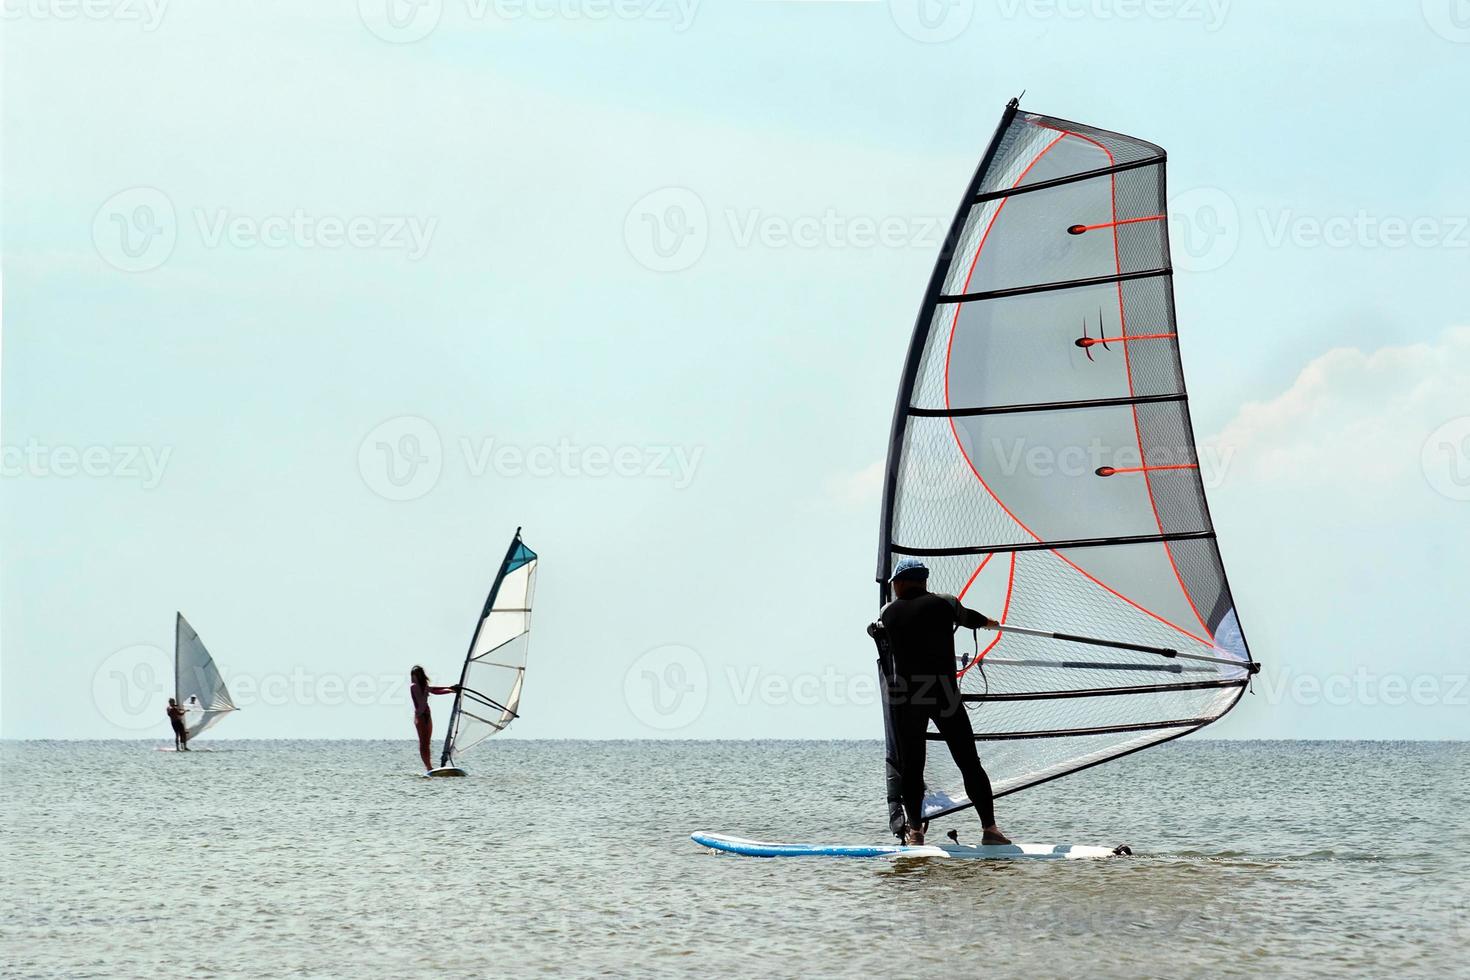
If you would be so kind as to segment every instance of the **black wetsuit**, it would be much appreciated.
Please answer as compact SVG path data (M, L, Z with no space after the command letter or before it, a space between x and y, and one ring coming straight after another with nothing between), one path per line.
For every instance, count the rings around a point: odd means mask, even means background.
M973 730L958 688L953 636L955 627L978 628L987 621L984 616L961 605L955 597L925 592L891 601L880 614L892 652L895 674L890 690L891 716L899 757L903 802L910 826L921 827L927 724L932 718L963 777L966 793L974 804L984 826L995 824L992 787L977 754Z
M170 706L165 709L172 727L177 742L181 747L186 747L188 738L187 729L183 721L185 712L183 708Z

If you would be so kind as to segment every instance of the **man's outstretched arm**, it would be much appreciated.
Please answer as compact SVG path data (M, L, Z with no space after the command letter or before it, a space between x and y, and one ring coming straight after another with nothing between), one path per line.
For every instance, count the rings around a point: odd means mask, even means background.
M991 619L983 614L964 606L957 597L945 595L945 597L954 609L956 621L962 628L973 629L986 628L991 626L998 625L998 621Z

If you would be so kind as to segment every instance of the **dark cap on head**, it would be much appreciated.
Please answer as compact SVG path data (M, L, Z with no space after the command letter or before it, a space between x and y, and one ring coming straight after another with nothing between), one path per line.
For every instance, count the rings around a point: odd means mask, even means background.
M890 577L890 581L907 580L925 581L929 576L929 569L919 558L909 557L899 561L895 567Z

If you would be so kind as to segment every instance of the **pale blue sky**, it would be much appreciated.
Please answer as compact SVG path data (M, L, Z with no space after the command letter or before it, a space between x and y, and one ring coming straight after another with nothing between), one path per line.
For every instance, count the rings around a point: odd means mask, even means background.
M1254 697L1211 731L1224 737L1470 737L1464 597L1470 590L1470 339L1467 307L1470 8L1461 0L1370 5L1164 2L934 4L815 2L596 5L427 2L390 21L379 2L123 5L69 18L34 0L4 20L3 604L0 608L0 731L7 737L152 737L166 730L156 698L132 714L119 691L152 693L148 645L167 663L175 608L190 618L247 707L217 737L407 737L410 716L396 679L418 660L442 681L455 672L491 574L517 524L544 559L520 737L878 737L869 674L879 463L903 354L940 234L1006 100L1026 89L1025 107L1150 139L1169 150L1181 337L1197 430L1229 460L1210 497L1243 622L1265 672ZM406 434L441 472L395 490L376 444L412 449ZM697 235L660 257L647 221L692 215ZM331 223L356 221L358 243L323 248ZM125 467L132 446L162 462L162 475ZM627 475L583 471L622 448ZM94 475L58 475L91 446ZM122 238L117 221L144 223L160 236Z

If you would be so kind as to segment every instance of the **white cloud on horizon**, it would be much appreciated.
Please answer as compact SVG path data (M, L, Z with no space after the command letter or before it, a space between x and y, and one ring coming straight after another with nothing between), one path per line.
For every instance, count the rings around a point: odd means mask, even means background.
M1285 391L1268 401L1247 403L1219 433L1203 441L1221 459L1230 460L1229 485L1260 485L1278 494L1285 489L1331 485L1335 496L1382 501L1387 493L1400 494L1409 486L1426 487L1421 461L1427 440L1447 422L1470 415L1470 326L1449 328L1432 341L1367 351L1355 348L1333 348L1309 362Z

